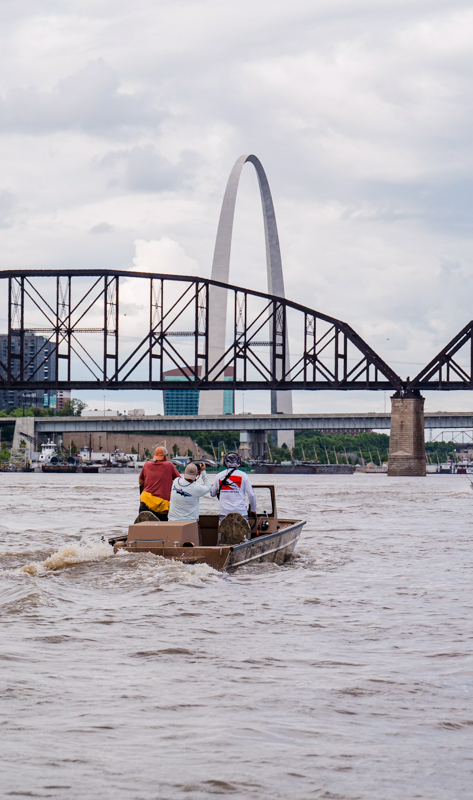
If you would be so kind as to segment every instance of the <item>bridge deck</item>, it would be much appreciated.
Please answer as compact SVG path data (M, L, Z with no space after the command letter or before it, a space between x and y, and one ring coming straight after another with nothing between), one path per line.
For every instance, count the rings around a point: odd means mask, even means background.
M37 433L56 433L88 431L115 432L184 432L210 430L264 431L279 430L304 430L317 429L321 430L344 429L376 430L390 429L392 416L388 413L341 413L337 414L276 415L262 414L207 416L192 417L188 416L167 417L163 416L122 417L35 417L35 429ZM451 428L462 429L473 428L473 412L427 412L425 416L425 428L434 429ZM14 417L0 417L0 426L15 424L18 418Z

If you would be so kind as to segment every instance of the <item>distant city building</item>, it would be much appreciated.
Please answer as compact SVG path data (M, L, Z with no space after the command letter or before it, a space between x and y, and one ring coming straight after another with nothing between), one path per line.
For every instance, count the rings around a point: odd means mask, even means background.
M180 416L184 415L191 416L197 416L199 407L199 390L184 389L180 390L173 389L163 391L164 403L164 412L165 416ZM186 376L190 374L189 368L175 368L164 373L164 380L182 381L187 383L188 379Z
M56 366L54 357L50 356L56 345L44 337L29 333L25 333L24 340L23 363L25 371L25 378L40 381L54 381L56 377ZM70 399L70 391L64 390L13 390L0 389L0 410L25 406L29 408L33 406L61 410L66 402ZM8 334L0 334L0 377L6 378L7 374L6 370L8 363ZM16 355L20 356L20 337L15 335L12 339L12 352ZM19 374L19 359L13 359L12 371L14 376Z
M166 390L163 392L164 398L164 414L167 416L197 416L199 413L199 390L182 388L182 390L178 389ZM164 372L164 380L183 381L188 382L188 376L192 373L188 368L177 368ZM233 390L223 390L223 414L234 414L234 394ZM233 368L226 368L224 375L224 381L233 380ZM202 370L199 366L199 376Z
M57 391L57 410L59 411L63 409L66 402L68 402L71 398L71 394L70 390L63 390L61 389ZM54 393L50 392L48 397L54 397Z

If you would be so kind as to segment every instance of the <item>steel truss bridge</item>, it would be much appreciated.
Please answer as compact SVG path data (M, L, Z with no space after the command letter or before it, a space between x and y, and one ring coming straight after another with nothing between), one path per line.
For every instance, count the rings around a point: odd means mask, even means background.
M426 390L461 390L473 388L473 321L468 324L414 379L402 380L347 323L283 298L211 280L194 277L126 271L77 269L0 271L0 318L4 320L0 353L0 388L23 391L72 389L83 390L237 389L242 390L390 390L402 396ZM212 287L225 288L228 299L226 341L224 353L212 364L209 337L212 309L209 299ZM37 347L32 347L30 333L43 338ZM48 364L48 379L44 379L44 363Z

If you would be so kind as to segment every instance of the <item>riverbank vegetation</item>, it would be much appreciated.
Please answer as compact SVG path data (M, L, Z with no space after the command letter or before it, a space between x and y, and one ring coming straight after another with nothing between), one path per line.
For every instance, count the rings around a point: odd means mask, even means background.
M372 463L379 465L388 461L390 436L382 433L364 432L355 435L347 434L324 434L318 430L308 430L295 433L295 446L292 452L286 446L278 447L269 444L267 458L278 463L292 459L297 460L318 461L322 463L343 463L362 464ZM211 454L219 455L230 450L238 449L240 443L238 431L195 431L188 434L197 442L199 447ZM433 463L444 462L449 458L456 458L455 442L426 442L427 459Z
M61 416L80 416L87 405L84 401L74 398L65 402L61 410L57 410L52 408L31 406L13 408L0 411L0 417L38 417Z

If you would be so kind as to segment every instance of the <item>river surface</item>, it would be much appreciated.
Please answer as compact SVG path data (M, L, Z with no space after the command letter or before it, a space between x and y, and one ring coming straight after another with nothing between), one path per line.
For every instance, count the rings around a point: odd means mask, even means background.
M239 800L310 800L372 800L473 798L473 492L465 476L395 479L382 475L270 477L277 486L280 514L306 519L296 558L284 566L250 565L231 575L218 573L205 565L186 566L151 555L114 554L98 535L124 531L137 510L137 476L0 474L1 776L4 797L97 798L101 800L186 800L227 796ZM265 483L265 476L252 476L253 483Z

